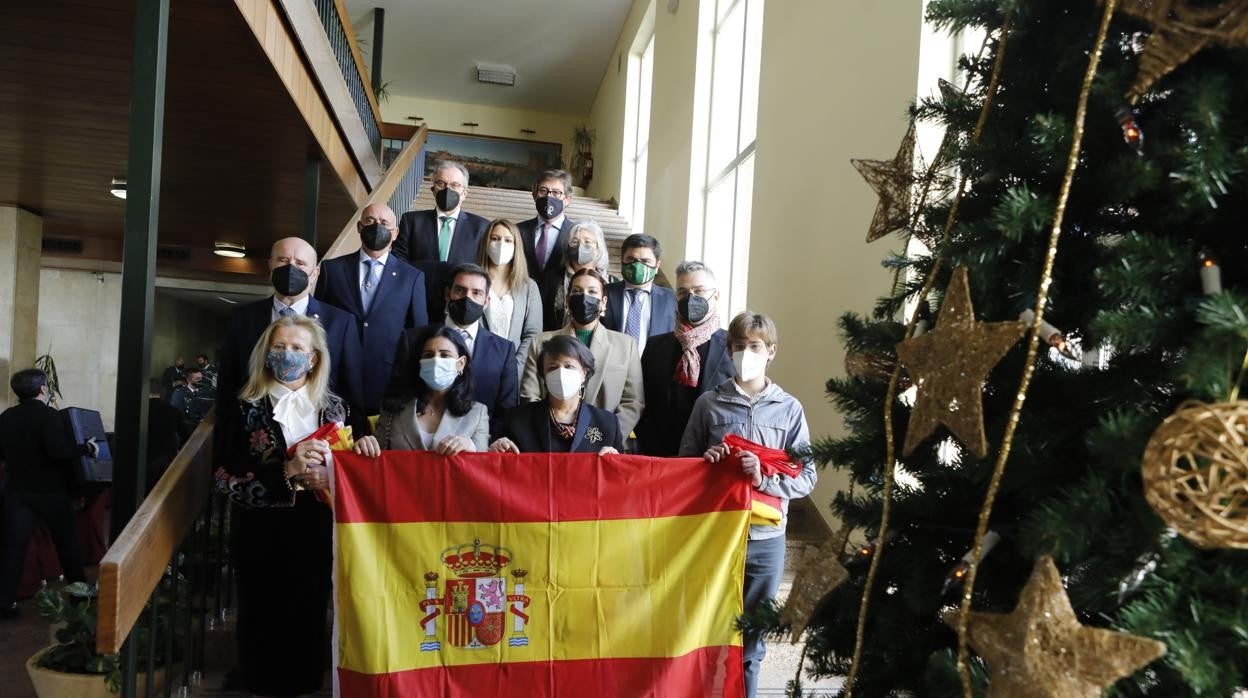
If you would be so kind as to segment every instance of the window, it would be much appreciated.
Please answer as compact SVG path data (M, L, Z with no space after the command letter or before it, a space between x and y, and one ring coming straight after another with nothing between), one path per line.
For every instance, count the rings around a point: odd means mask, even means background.
M728 308L725 320L745 309L758 103L763 7L763 0L715 0L706 157L701 258L716 272L722 307Z
M652 31L642 49L630 56L627 90L626 134L624 141L623 173L621 179L621 208L628 216L634 227L640 229L644 223L650 116L655 41Z

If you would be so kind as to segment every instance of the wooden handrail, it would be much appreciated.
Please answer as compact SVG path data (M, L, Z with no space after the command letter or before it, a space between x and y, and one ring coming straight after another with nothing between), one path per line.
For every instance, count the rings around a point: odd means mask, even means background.
M349 44L354 61L376 122L379 128L383 122L376 97L373 90L370 73L366 69L354 30L343 0L333 0Z
M114 653L119 651L165 571L167 566L210 497L213 487L213 474L211 470L213 414L208 413L131 519L116 541L109 548L99 565L99 600L96 641L97 652Z
M424 144L428 134L428 126L422 125L413 135L404 148L391 164L380 182L347 222L322 259L330 259L358 250L360 243L356 223L365 208L369 205L379 202L384 203L389 200Z

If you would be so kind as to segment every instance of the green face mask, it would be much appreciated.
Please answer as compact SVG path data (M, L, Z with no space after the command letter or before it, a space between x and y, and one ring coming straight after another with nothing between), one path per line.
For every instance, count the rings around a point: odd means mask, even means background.
M634 285L641 285L649 282L653 280L657 274L657 269L649 266L641 262L633 262L622 266L622 272L625 280Z

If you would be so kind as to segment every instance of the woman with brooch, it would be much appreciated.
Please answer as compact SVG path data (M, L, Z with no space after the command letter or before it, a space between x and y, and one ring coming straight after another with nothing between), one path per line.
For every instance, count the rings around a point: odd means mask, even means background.
M589 349L573 335L561 334L552 336L541 345L536 361L544 378L545 396L542 400L522 404L508 411L503 436L490 445L490 451L506 453L581 452L603 455L616 454L623 448L623 437L616 417L612 412L596 407L585 400L585 387L595 370L595 360Z

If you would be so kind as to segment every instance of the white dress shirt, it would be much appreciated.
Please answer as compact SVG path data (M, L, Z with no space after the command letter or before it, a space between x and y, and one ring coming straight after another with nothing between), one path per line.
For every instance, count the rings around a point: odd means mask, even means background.
M548 222L538 217L535 232L535 243L539 234L543 234L543 225L549 225L549 229L542 242L545 249L545 260L549 263L555 244L560 236L560 230L566 219L566 214L562 213L560 215ZM540 252L537 258L541 258Z
M475 321L467 327L461 327L458 325L448 316L444 323L447 327L467 333L468 335L464 340L467 346L469 359L471 358L475 347L475 341L480 325L480 321Z
M305 295L290 306L287 306L277 299L276 294L272 300L271 322L276 320L281 317L280 312L283 308L289 307L293 309L297 315L305 315L309 301L309 296Z
M626 283L623 300L623 320L620 331L626 334L627 321L632 304L630 290L638 290L638 302L640 306L640 325L638 341L638 353L643 353L647 342L650 323L650 302L651 290L643 287L630 287Z
M368 267L365 263L373 257L369 257L362 249L359 253L359 262L357 266L357 284L362 287L365 281L364 277ZM384 269L391 251L387 250L376 260L378 264L375 268L374 274L372 282L375 285L379 283L384 273Z

